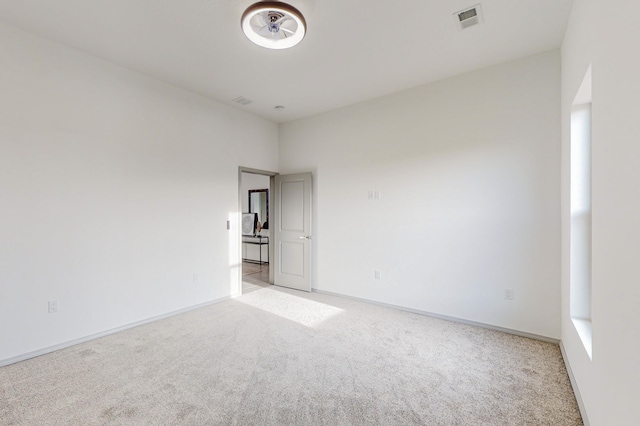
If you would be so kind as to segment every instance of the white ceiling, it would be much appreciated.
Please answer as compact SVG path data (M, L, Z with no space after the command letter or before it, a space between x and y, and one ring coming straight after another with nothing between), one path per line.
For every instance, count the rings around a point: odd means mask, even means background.
M243 10L256 0L0 0L0 20L78 49L274 121L283 122L319 113L402 90L465 72L560 47L573 0L481 0L485 23L460 32L456 27L452 13L477 4L478 0L287 0L305 15L309 31L303 42L294 48L278 51L270 50L253 45L240 30L240 18ZM240 106L230 101L240 95L254 101L250 105ZM286 106L282 111L273 110L276 105Z

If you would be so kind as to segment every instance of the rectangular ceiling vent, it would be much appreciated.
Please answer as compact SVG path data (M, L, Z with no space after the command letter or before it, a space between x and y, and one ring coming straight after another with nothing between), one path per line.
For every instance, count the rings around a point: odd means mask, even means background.
M236 98L231 101L234 102L244 106L251 104L253 101L246 98L242 96L240 96Z
M483 22L482 10L480 4L468 8L454 13L454 18L457 26L459 30L463 30L468 28L479 24Z

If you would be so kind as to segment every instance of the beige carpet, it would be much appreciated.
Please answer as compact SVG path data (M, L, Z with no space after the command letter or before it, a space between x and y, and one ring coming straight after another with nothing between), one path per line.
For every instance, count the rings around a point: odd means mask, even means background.
M0 424L5 425L439 425L582 425L562 359L556 345L335 297L291 291L270 287L237 298L0 369Z

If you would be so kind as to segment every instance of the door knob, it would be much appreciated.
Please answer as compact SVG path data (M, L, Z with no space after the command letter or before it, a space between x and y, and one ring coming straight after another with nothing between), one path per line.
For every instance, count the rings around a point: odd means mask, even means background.
M311 238L311 236L300 236L299 239L308 240L312 239Z

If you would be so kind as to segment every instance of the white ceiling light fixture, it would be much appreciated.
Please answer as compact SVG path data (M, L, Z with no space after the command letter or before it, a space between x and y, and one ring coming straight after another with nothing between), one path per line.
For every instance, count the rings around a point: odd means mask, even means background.
M242 29L245 34L251 41L260 46L272 49L284 49L292 47L298 44L304 37L306 33L306 22L301 12L292 6L286 3L277 1L260 1L248 7L243 14L241 20Z

